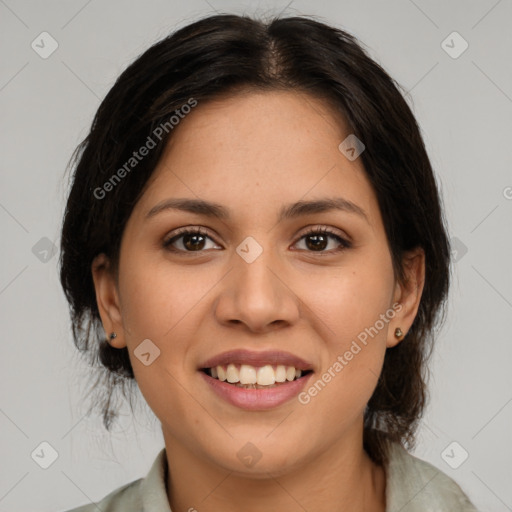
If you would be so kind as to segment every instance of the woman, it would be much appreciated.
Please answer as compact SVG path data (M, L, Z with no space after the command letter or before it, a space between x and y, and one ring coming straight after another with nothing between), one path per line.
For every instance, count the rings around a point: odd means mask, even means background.
M100 501L73 510L141 511L324 510L376 511L476 511L460 487L441 471L407 453L426 402L425 373L434 328L439 319L449 286L449 245L434 175L416 121L395 83L350 34L303 16L263 21L223 14L197 21L154 45L123 72L100 106L89 135L80 146L62 230L61 281L70 304L76 345L104 365L107 393L102 416L108 429L115 414L109 399L116 385L135 382L161 423L165 445L147 476L117 489Z

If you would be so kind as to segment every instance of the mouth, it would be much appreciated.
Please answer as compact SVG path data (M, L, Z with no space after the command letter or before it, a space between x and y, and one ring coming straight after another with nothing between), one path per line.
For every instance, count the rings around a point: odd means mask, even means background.
M207 368L201 368L201 371L210 377L217 380L240 388L249 389L268 389L301 379L310 374L313 370L303 370L291 365L273 365L267 364L262 366L258 366L246 364L237 364L231 363L227 365L219 365Z
M286 352L276 351L257 352L245 350L234 350L216 356L205 361L199 366L198 371L211 391L218 397L239 408L251 411L261 411L271 409L289 402L300 393L307 383L314 371L313 365L294 355Z

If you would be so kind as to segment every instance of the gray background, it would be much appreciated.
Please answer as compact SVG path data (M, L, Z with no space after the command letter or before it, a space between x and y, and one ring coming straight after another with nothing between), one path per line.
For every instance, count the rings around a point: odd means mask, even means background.
M2 241L0 280L0 307L2 324L0 410L0 511L59 511L99 499L119 486L144 475L163 444L159 425L143 402L134 419L126 406L121 423L110 436L104 431L98 418L84 416L83 396L89 371L78 357L71 340L66 303L57 278L57 254L52 255L50 241L59 246L59 231L67 187L63 172L73 150L86 134L94 112L118 75L142 51L173 30L212 12L314 14L358 36L369 48L370 54L412 94L409 100L422 128L428 151L441 184L451 236L456 238L457 255L448 318L439 338L432 362L431 399L418 435L417 456L434 464L457 481L482 511L512 511L512 389L510 320L512 311L511 239L512 199L511 147L512 93L512 4L510 0L453 1L395 0L383 2L376 0L240 2L216 0L164 1L45 1L0 0L0 50L2 59L0 89L2 151L0 155L0 218ZM30 455L45 440L58 452L58 459L47 469L42 469ZM30 45L45 30L58 42L58 49L45 60ZM459 53L463 42L448 36L456 30L470 46L455 59L444 50ZM464 449L470 456L454 470L449 464L459 464Z

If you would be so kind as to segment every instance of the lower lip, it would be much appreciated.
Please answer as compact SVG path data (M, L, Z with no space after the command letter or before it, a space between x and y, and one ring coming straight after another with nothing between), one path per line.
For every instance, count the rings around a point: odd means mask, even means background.
M312 374L312 372L296 380L280 384L275 387L267 389L247 389L235 386L211 377L202 371L199 372L216 394L233 405L246 410L257 411L270 409L278 406L288 401L298 395L305 386Z

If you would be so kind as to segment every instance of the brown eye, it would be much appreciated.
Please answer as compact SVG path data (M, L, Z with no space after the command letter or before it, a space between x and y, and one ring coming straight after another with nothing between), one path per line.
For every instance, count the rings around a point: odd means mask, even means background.
M207 233L200 229L183 229L170 238L164 241L163 247L174 252L200 252L207 249L205 246L208 239L213 241L211 237L206 234Z
M349 242L326 228L315 228L302 236L300 240L305 240L306 250L313 252L320 252L330 253L339 251L350 247L351 246ZM329 240L333 240L337 242L339 248L333 248L327 251L325 250L329 245Z

